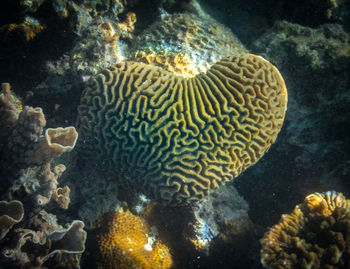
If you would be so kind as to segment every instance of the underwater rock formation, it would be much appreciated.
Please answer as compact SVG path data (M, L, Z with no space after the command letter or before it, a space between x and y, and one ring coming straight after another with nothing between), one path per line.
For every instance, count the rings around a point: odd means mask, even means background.
M203 260L201 264L205 264L205 259L211 259L211 257L216 257L219 259L227 254L222 248L224 246L230 249L228 254L240 261L240 256L248 255L252 252L252 248L255 243L255 232L251 221L248 215L249 206L245 200L240 195L232 184L220 187L222 188L203 199L189 210L186 210L186 214L182 214L183 222L187 224L182 232L182 235L187 243L184 247L193 253L193 247L198 254L203 256ZM190 221L185 222L188 215L191 216Z
M232 31L217 22L206 14L199 17L193 14L185 13L177 13L170 15L165 15L135 39L128 60L140 61L162 67L167 70L179 75L186 77L192 77L209 69L210 66L221 59L234 55L242 55L248 52L237 38L233 35Z
M291 96L288 105L289 116L286 117L286 143L282 143L278 150L294 155L296 166L317 171L316 177L328 173L339 165L345 165L345 160L349 160L348 153L345 149L350 147L350 138L344 130L350 129L349 117L350 95L348 89L348 80L350 55L349 34L338 24L325 24L315 29L294 24L284 21L279 21L259 39L255 41L253 48L261 55L278 66L288 84L288 90Z
M314 193L307 196L302 204L297 205L291 214L282 215L280 222L271 228L261 241L262 246L261 255L261 263L267 268L348 268L350 264L350 245L349 241L350 231L350 200L348 200L340 193L329 191L324 193Z
M191 79L181 77L153 65L136 62L124 62L108 69L92 80L82 96L78 122L84 154L95 154L104 162L103 169L117 174L121 180L135 183L153 197L171 203L184 203L203 198L221 185L239 175L244 170L258 161L274 142L283 123L287 102L287 91L282 77L274 66L262 58L251 54L223 59L212 66L206 73L202 73Z
M172 258L170 253L168 247L153 237L147 224L141 217L134 215L129 211L120 210L113 215L108 227L108 232L99 236L99 246L101 258L98 269L99 268L117 269L115 268L126 269L131 268L150 269L154 268L161 269L166 269L171 267L172 263Z

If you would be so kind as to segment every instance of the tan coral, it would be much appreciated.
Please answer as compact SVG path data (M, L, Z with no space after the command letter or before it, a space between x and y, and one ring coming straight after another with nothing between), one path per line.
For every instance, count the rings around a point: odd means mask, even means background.
M349 201L340 193L329 191L324 193L313 193L305 198L304 203L297 205L291 214L282 215L280 222L271 228L269 232L261 239L262 248L261 253L261 261L265 268L284 268L288 269L293 268L346 268L350 257L350 245L347 239L350 234L350 207Z
M24 210L22 202L21 202L17 200L14 200L9 202L5 201L0 201L0 240L4 238L9 231L13 226L14 225L22 220L24 215Z
M3 252L5 257L14 261L15 263L23 268L44 268L43 265L53 258L56 261L55 268L66 268L67 263L71 264L72 262L77 261L75 268L80 268L79 263L79 257L85 250L86 233L83 229L85 224L81 221L75 220L67 228L63 228L53 222L51 226L52 231L48 234L44 234L40 231L36 231L29 229L16 229L17 237L15 248L6 248ZM32 255L33 250L37 255Z
M68 208L70 201L70 196L69 198L70 192L70 188L67 186L62 187L64 188L57 188L55 192L52 194L51 198L57 202L60 206L61 208L66 209Z
M44 261L57 253L61 253L63 252L73 254L82 254L85 250L85 243L87 234L84 230L84 222L78 220L74 220L66 229L56 230L48 236L49 240L51 241L51 245L50 254L43 258Z
M15 96L11 90L11 87L9 83L2 83L1 86L2 86L2 90L0 96L0 126L3 128L7 128L11 126L15 123L18 118L19 114L22 109L22 105L19 99Z
M46 120L43 112L41 108L36 108L25 106L21 111L21 104L11 93L9 83L2 83L3 92L0 96L0 124L2 128L0 139L0 151L1 165L6 174L18 175L22 169L34 166L41 166L55 158L66 152L70 152L74 147L78 138L78 134L74 127L58 128L49 128L45 130L45 134L43 135L44 128L46 125Z
M45 130L45 135L41 137L39 141L34 146L33 150L29 151L26 158L26 163L40 165L49 162L54 158L57 157L66 152L70 152L75 146L76 142L78 138L78 134L75 128L71 126L64 128L61 127L57 128L49 128Z
M35 164L27 162L27 156L39 139L43 131L43 129L46 124L45 118L41 108L34 108L25 106L19 115L13 126L3 129L7 136L3 138L3 147L1 155L1 165L5 173L15 175L19 174L21 169L24 169Z
M234 178L249 167L257 162L275 141L283 123L287 102L287 90L281 74L271 63L256 55L248 54L223 59L212 66L206 73L202 73L193 78L187 79L153 65L130 61L121 63L106 70L91 80L81 99L78 123L83 142L81 146L87 156L95 155L97 161L103 162L103 169L113 173L138 187L155 198L170 203L184 203L200 199Z
M66 168L62 163L56 166L51 171L51 167L50 163L46 163L42 168L40 174L41 172L40 183L41 187L40 192L36 197L36 203L41 206L43 206L50 202L53 195L55 196L55 200L59 203L61 207L68 206L69 202L69 192L66 188L65 192L61 193L65 195L63 198L58 196L60 193L57 193L57 189L58 183L57 179L62 175Z

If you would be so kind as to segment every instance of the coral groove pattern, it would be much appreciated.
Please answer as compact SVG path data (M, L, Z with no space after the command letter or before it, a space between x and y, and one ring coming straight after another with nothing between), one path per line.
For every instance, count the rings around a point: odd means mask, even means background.
M212 66L207 72L188 79L150 64L128 61L116 65L104 71L93 79L84 92L81 100L78 123L82 137L82 148L97 155L103 161L104 169L112 170L119 179L134 183L156 199L172 203L185 203L203 198L224 183L233 179L250 166L256 163L274 142L282 126L285 114L287 101L287 91L282 77L279 72L271 63L256 55L247 54L242 56L234 56L223 59Z

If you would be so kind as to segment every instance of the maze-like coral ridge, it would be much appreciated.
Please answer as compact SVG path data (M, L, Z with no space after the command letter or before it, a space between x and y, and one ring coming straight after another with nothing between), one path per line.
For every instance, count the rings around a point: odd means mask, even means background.
M84 92L79 109L79 118L78 122L85 149L96 154L104 163L104 169L111 169L123 180L134 182L156 198L170 202L181 203L199 199L216 189L225 182L230 181L259 159L276 139L282 125L286 109L287 93L283 79L277 69L267 61L258 56L249 54L242 56L234 56L219 61L206 72L189 79L175 75L159 67L137 62L123 62L104 71L94 79Z

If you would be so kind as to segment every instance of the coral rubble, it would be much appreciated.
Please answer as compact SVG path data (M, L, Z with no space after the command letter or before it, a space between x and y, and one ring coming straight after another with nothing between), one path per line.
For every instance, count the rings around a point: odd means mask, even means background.
M350 201L345 198L341 193L337 193L333 191L329 191L324 193L314 193L306 197L303 203L296 206L291 214L282 215L280 222L271 228L261 241L262 246L261 255L261 262L267 268L348 268L350 264L350 247L348 239L350 235Z

